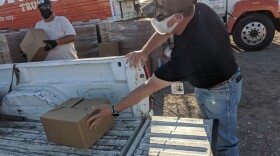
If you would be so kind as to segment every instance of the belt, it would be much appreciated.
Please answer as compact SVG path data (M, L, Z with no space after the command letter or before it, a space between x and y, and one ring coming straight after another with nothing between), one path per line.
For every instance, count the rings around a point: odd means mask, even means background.
M212 88L224 85L228 83L228 82L233 80L236 79L236 83L240 82L240 81L242 78L242 74L238 72L233 75L228 79L218 84L211 87L209 88Z

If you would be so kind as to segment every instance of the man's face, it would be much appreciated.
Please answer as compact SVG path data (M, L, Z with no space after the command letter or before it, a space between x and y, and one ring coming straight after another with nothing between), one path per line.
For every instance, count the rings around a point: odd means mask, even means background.
M151 23L155 30L160 34L173 33L173 29L174 31L175 29L179 23L183 20L183 15L182 15L178 13L179 14L175 14L168 17L162 20L157 20L159 19L153 18L151 19Z
M193 4L193 0L153 0L149 7L153 9L150 10L153 10L153 18L155 18L158 22L162 21L167 18L177 13L182 13L191 8Z
M47 19L52 15L53 11L52 6L48 4L43 4L42 6L42 4L38 6L38 8L41 14L44 19Z

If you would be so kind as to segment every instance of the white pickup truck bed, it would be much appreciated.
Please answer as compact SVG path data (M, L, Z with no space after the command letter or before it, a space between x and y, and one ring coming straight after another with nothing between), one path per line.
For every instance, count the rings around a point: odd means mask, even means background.
M73 155L94 155L101 156L122 155L126 156L135 155L211 155L212 132L213 120L164 118L156 117L150 118L149 113L149 99L146 98L134 106L122 112L121 116L117 118L115 126L94 145L89 150L83 150L64 146L48 142L39 119L40 115L50 110L70 98L82 97L83 98L102 98L109 99L114 104L146 80L146 77L143 68L132 69L125 64L125 58L121 57L114 57L110 58L105 58L65 61L55 61L17 64L16 66L19 71L19 82L17 85L14 75L13 91L8 93L9 86L11 81L13 64L0 65L0 119L3 115L20 116L28 119L24 121L20 121L0 120L0 152L0 156L13 155L19 156L32 155L40 156L51 155L56 156Z

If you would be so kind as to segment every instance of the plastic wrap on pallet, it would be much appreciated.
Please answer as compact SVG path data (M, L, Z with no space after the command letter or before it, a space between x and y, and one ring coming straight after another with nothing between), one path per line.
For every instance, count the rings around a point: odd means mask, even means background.
M77 51L79 59L80 58L89 58L98 56L98 43L97 38L96 25L93 24L91 25L76 26L74 27L77 35L77 38L75 42L75 47Z
M6 36L5 34L0 34L0 53L4 53L4 52L8 51L8 47L7 43Z
M0 53L0 64L6 64L13 63L9 53L7 52L2 52L4 53Z
M140 20L125 21L117 22L112 22L102 23L99 25L100 29L100 33L102 41L102 42L109 41L119 41L120 54L123 55L127 54L127 53L132 51L141 49L144 45L147 42L154 32L154 30L150 23L150 20L146 19L142 19Z
M26 62L26 60L23 56L21 52L20 44L24 37L26 33L26 30L21 30L13 32L8 32L0 34L0 62L1 64L12 63L19 63Z
M7 59L6 57L7 54L9 50L7 43L6 36L5 34L0 34L0 64L5 64ZM10 58L8 59L9 61L10 59Z

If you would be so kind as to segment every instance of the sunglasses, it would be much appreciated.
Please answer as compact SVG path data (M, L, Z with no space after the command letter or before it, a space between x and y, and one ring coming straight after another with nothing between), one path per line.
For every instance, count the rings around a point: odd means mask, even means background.
M39 6L38 9L43 10L47 10L51 9L51 5L47 5L45 6Z
M157 9L154 9L154 16L155 14L154 18L159 22L163 21L164 20L172 15L173 15L173 13L169 13L163 14L162 12L158 13L157 14Z

